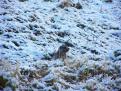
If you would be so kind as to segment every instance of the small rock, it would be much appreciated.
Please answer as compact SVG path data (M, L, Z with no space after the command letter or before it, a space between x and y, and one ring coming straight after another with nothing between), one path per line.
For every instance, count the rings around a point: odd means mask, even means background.
M37 30L35 31L34 31L33 35L34 33L37 37L38 36L43 34L38 30Z
M3 46L4 48L9 49L9 47L7 45L3 44Z
M69 42L65 42L63 43L69 47L73 47L75 46L71 43Z
M11 41L18 47L21 46L15 41Z
M120 30L120 28L118 27L110 26L110 29L116 30Z
M111 0L103 0L106 2L114 2Z
M32 22L36 21L37 20L35 16L33 15L32 17L31 15L29 21Z
M52 2L52 0L43 0L46 2Z
M27 1L29 0L20 0L18 1L23 2Z
M42 26L39 27L44 30L46 29Z
M56 29L60 29L61 28L57 25L52 25L52 28Z
M5 15L9 13L6 12L1 13L0 15Z
M80 9L82 9L82 6L79 2L75 4L75 8Z
M117 57L121 55L121 50L115 50L117 51L113 51L115 52L113 53L115 57Z
M78 27L83 29L87 26L85 25L80 23L76 25Z
M0 35L2 35L4 33L1 29L0 31Z
M65 32L58 32L57 35L61 37L68 36L69 34L68 33L64 31Z
M31 35L29 36L30 38L30 40L35 41L36 41L36 37Z
M53 17L49 20L53 23L55 23L55 21Z
M96 50L91 50L90 49L91 53L95 54L99 54L100 53Z
M7 38L12 38L13 36L9 34L8 34L3 35Z

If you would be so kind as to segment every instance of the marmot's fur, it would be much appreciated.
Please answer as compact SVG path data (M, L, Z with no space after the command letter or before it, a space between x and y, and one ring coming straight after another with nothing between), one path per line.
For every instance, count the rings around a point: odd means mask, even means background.
M74 3L70 0L62 0L61 4L58 6L62 8L67 7L73 7L74 5Z
M64 61L65 58L66 60L66 54L69 50L69 47L65 44L63 44L63 45L59 47L57 51L54 55L54 59L62 59Z

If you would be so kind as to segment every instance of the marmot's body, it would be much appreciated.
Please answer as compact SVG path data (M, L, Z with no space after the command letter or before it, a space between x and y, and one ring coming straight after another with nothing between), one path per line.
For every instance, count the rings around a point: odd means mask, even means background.
M62 0L61 4L60 5L61 8L67 7L71 7L74 6L74 3L70 0Z
M60 46L58 49L58 50L54 55L54 59L62 59L64 61L65 58L66 60L66 54L69 50L69 47L68 46L64 44L65 45Z
M73 2L70 0L63 0L63 1L64 6L68 6L67 7L73 6Z
M82 5L78 2L79 3L76 3L74 7L78 9L82 9Z

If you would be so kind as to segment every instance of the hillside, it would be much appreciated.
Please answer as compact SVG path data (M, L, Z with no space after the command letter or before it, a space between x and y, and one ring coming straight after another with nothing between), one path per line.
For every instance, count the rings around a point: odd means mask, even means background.
M121 0L116 0L112 2L107 2L103 0L81 0L79 1L82 7L79 9L75 7L68 7L60 8L61 1L55 0L50 1L46 0L0 0L0 90L7 91L120 91L121 89L121 5ZM59 59L54 59L52 54L56 52L60 46L66 43L69 45L69 51L67 52L67 56L65 60ZM73 0L73 3L76 4L79 0Z

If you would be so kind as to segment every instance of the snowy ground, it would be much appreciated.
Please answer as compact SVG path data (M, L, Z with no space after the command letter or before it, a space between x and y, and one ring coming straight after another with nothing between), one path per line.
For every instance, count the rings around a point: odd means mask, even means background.
M60 2L55 1L51 2L47 2L40 0L29 0L24 2L20 2L17 0L0 0L0 61L0 66L1 70L0 75L9 80L9 85L5 86L4 90L6 91L15 89L18 91L64 91L117 91L121 90L121 54L115 57L114 53L117 49L121 49L121 11L120 0L116 0L111 3L107 3L103 1L99 0L80 0L83 9L77 9L73 7L66 7L63 9L58 6ZM59 46L65 42L67 41L73 45L68 52L66 60L66 64L61 60L57 59L56 61L52 59L48 60L49 55L57 50ZM79 0L75 1L75 3Z

